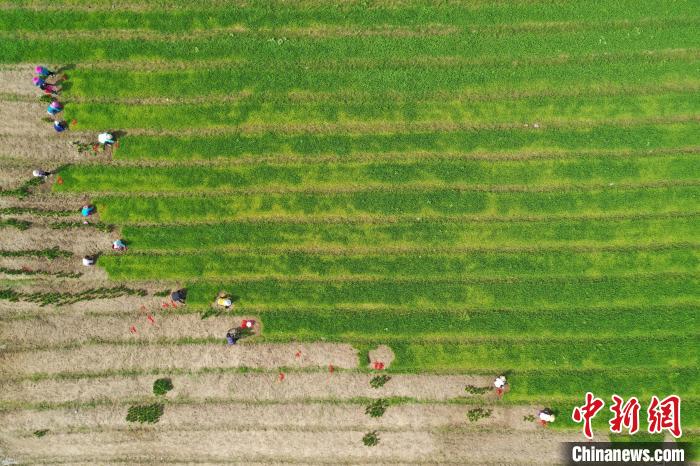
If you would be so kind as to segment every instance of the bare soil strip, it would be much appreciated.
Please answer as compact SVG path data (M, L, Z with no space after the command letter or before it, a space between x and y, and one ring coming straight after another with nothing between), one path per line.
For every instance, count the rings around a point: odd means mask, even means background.
M282 367L300 368L305 367L327 367L331 365L336 367L349 369L358 367L357 351L349 344L268 344L227 346L223 343L200 345L91 345L72 349L44 350L30 352L0 353L0 374L8 375L27 375L37 373L59 374L81 371L87 368L94 371L119 370L136 370L188 368L190 369L247 367L272 369ZM295 357L296 351L301 351L300 357Z
M209 430L231 427L231 421L236 420L235 429L256 429L272 428L284 430L380 429L397 431L402 430L422 431L442 427L468 430L490 428L501 428L532 431L539 427L535 422L523 420L524 416L537 414L537 407L519 406L490 406L491 416L475 422L468 421L467 414L474 406L451 404L404 404L390 405L382 417L373 418L366 414L364 404L297 403L267 404L245 403L168 404L158 426L142 426L150 430L198 429ZM91 408L11 411L0 413L0 421L5 432L20 436L26 436L37 429L50 428L52 433L82 430L121 430L138 427L125 421L126 406L116 405Z
M275 371L266 373L213 373L170 375L162 371L159 376L168 376L173 380L174 388L168 395L168 399L192 401L263 401L346 400L360 397L369 398L405 397L425 401L441 401L472 396L464 390L466 386L488 387L494 378L490 376L422 375L392 375L391 380L379 389L372 388L369 383L374 374L365 374L325 369L321 372L285 372L284 380L280 381L279 373ZM159 375L147 375L116 377L84 378L69 380L56 379L9 381L0 382L0 401L4 404L31 404L47 402L60 403L70 402L87 403L99 401L114 402L142 397L152 393L153 382ZM299 350L303 353L305 345L289 345L293 355ZM93 367L82 366L75 370L97 369Z
M338 457L347 462L379 461L402 462L440 462L448 460L487 465L496 457L501 465L529 461L539 464L561 464L560 449L551 447L557 443L581 437L579 435L539 431L518 433L506 432L501 435L489 433L380 432L380 444L372 448L365 447L361 441L366 431L328 431L313 433L273 430L269 431L256 430L244 431L226 431L128 432L87 433L48 435L42 438L11 438L6 441L6 447L14 456L33 463L46 458L59 459L68 457L72 462L98 457L104 460L126 457L137 463L141 458L150 459L165 452L184 461L191 459L218 461L262 461L266 462L289 461L329 461L337 463Z

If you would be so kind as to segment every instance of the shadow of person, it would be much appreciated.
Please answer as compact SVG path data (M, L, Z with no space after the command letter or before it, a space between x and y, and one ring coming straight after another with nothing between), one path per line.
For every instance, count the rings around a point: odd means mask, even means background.
M60 67L54 72L58 73L56 74L76 69L76 64L67 64Z

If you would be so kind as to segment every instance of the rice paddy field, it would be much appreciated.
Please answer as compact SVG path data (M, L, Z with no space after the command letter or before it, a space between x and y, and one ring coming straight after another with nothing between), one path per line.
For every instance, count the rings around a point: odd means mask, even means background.
M607 403L594 422L596 440L608 440L611 395L640 398L644 432L648 399L676 394L682 398L683 442L700 437L698 308L700 300L700 6L696 1L388 0L136 1L64 0L47 3L27 0L0 3L0 162L0 216L0 326L0 458L20 464L425 463L460 464L561 464L559 442L585 439L570 414L589 390ZM60 96L69 130L55 135L30 78L36 63L60 70L66 76ZM157 423L130 423L125 419L130 405L160 403L163 413ZM94 142L103 130L116 135L117 144L96 155L76 152L72 140ZM258 334L228 348L223 335L246 318L258 321ZM39 164L57 172L25 197L18 188ZM492 391L493 378L506 373L511 390L500 400ZM170 377L175 388L165 396L152 394L153 381ZM166 291L187 288L187 305L170 306ZM97 213L86 226L76 214L84 203L95 204ZM533 420L545 406L558 415L545 429ZM234 297L231 311L212 308L221 290ZM364 414L378 398L389 404L383 417ZM100 253L94 269L79 266L81 255ZM111 252L109 244L120 237L129 246L126 253ZM380 443L366 447L362 438L376 430ZM374 389L369 381L385 373L391 380Z

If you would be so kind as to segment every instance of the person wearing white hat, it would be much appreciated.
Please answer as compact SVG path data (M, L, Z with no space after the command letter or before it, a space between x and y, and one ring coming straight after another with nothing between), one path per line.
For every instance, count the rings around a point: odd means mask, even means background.
M33 170L32 175L35 177L45 178L50 175L50 173L40 169L35 169L37 170Z
M555 421L555 416L550 409L546 408L537 413L540 421L540 423L544 426L548 425L547 424Z
M98 142L103 145L114 144L115 142L112 134L105 132L104 133L100 133L98 136Z
M84 258L83 256L82 262L84 266L91 266L95 264L95 259L91 257L87 256L85 256Z
M507 382L506 381L506 377L502 375L498 377L497 377L494 382L494 387L495 385L496 389L503 389L505 386Z

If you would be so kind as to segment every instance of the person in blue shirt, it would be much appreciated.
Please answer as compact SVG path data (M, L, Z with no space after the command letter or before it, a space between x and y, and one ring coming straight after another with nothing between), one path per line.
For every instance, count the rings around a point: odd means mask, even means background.
M95 207L91 205L84 205L81 210L81 214L83 217L87 217L91 215L95 212Z

